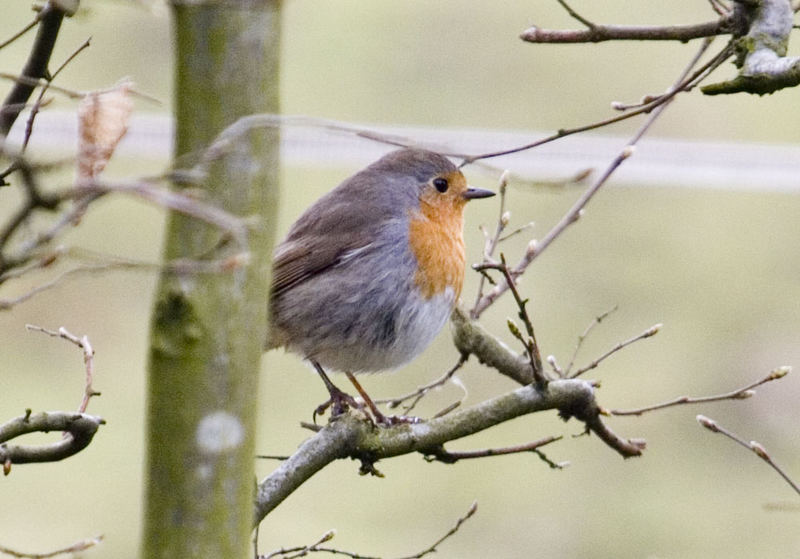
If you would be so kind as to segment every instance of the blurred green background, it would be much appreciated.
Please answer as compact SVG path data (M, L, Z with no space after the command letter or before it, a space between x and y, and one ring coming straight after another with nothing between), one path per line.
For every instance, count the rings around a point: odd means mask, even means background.
M377 464L386 479L357 476L357 463L342 461L322 471L275 511L261 527L261 551L310 543L333 527L335 547L388 557L416 553L444 534L475 499L479 513L440 548L439 557L631 557L678 558L800 557L799 511L769 512L764 504L798 501L791 489L755 456L696 425L695 414L709 415L746 438L760 441L799 480L797 381L792 375L748 400L677 408L636 418L611 418L610 425L624 436L648 439L645 456L624 461L593 437L578 437L580 424L561 422L554 412L523 418L451 446L466 449L514 444L556 433L566 438L544 450L552 460L572 462L564 471L553 471L532 454L444 465L409 456ZM609 408L637 407L678 396L726 392L760 377L776 366L800 363L800 199L797 194L703 189L703 184L665 184L658 188L612 185L590 203L587 214L536 262L523 283L543 351L567 362L577 337L595 316L618 304L619 310L596 330L581 352L584 362L659 321L663 332L615 356L588 376L603 381L598 400ZM609 117L611 100L631 101L666 89L693 54L697 45L639 44L536 46L517 39L527 26L574 27L556 2L424 2L293 0L285 2L281 87L283 112L380 125L553 130ZM32 410L71 409L79 404L84 368L77 348L24 330L27 322L89 335L97 352L95 388L103 393L88 409L109 421L89 449L63 463L17 467L0 482L0 545L41 552L101 533L106 541L86 556L136 558L142 499L144 385L148 320L155 274L129 271L74 278L0 316L0 416L4 419ZM77 90L106 87L125 75L169 106L172 75L168 11L156 2L148 9L120 2L82 2L82 13L64 25L54 60L59 62L90 35L93 46L67 68L58 83ZM800 123L796 88L762 98L683 96L661 118L651 134L665 137L772 143L797 143ZM308 435L298 426L325 397L321 383L298 358L273 351L263 361L259 453L287 454ZM164 212L129 200L106 199L63 242L67 245L151 261L159 259ZM654 1L574 4L590 20L623 23L683 23L711 19L707 3L687 0L667 4ZM403 393L436 377L458 358L445 332L421 358L397 373L363 379L374 398ZM284 167L281 235L305 207L356 168ZM532 235L541 238L578 196L580 189L541 190L511 187L512 226L535 220ZM467 405L513 388L509 381L471 361L459 377L468 390ZM482 246L478 224L493 225L498 206L492 201L469 205L466 236L470 263L478 260ZM109 177L137 176L162 171L169 161L122 159L111 162ZM3 1L5 39L31 18L26 2ZM484 325L514 345L503 324L515 311L506 299L485 314ZM30 43L28 37L0 51L0 71L17 72ZM452 385L429 398L417 412L429 415L462 395ZM0 297L11 297L47 280L43 275L4 285ZM4 189L0 215L8 215L16 202L12 189ZM475 185L494 188L494 179L466 170ZM519 254L528 240L522 236L503 248L508 255ZM472 302L478 277L469 273L463 299ZM626 137L638 122L605 131ZM74 103L57 96L52 108L71 109ZM256 466L261 478L275 466L265 460ZM720 80L733 74L728 64L716 73ZM69 170L54 179L69 182Z

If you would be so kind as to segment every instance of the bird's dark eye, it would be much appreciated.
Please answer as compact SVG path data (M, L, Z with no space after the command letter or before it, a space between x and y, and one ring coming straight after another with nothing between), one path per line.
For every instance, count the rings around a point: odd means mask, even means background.
M434 179L433 182L434 187L441 193L446 192L449 186L448 181L445 179L440 177Z

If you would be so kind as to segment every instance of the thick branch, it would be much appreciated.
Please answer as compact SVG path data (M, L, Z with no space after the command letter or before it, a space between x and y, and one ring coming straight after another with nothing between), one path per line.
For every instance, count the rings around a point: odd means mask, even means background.
M463 310L457 309L452 318L456 346L465 355L474 354L482 362L524 385L513 391L463 410L415 424L404 424L388 428L377 428L371 423L350 414L344 415L319 430L276 470L259 484L256 501L255 520L256 524L313 475L334 460L350 457L370 466L377 460L414 452L433 453L447 442L474 434L511 419L539 411L558 409L564 419L574 417L584 422L587 429L625 458L640 455L644 448L644 441L620 438L601 421L599 407L594 398L594 386L591 382L574 379L551 380L542 390L531 384L533 378L529 361L486 332L478 323L469 320Z
M51 57L62 21L65 15L73 15L65 13L61 2L48 2L43 8L39 18L40 23L35 40L27 61L21 73L25 77L36 79L46 77L48 64ZM4 110L0 111L0 136L7 136L13 124L26 104L35 87L29 83L18 81L7 95L3 103Z
M99 427L104 422L103 418L82 413L62 412L42 412L34 414L27 414L11 420L0 426L0 458L0 462L7 465L14 464L57 461L70 457L88 446ZM6 445L5 442L22 435L37 432L46 432L63 431L68 435L53 443L40 445Z
M594 402L594 390L589 382L571 379L551 381L545 390L538 390L531 384L447 416L415 424L405 424L387 428L376 428L369 422L350 414L339 417L303 443L295 454L281 464L279 468L258 485L255 522L259 522L284 499L315 473L334 460L348 456L371 464L380 459L437 448L449 441L468 436L513 418L548 409L591 407Z
M525 357L514 352L503 342L484 329L480 323L469 319L466 312L458 306L451 316L451 325L454 344L462 355L475 355L483 364L496 370L502 374L523 385L532 383L534 379L530 363Z
M752 4L737 2L737 9L748 22L748 34L736 40L737 59L736 63L740 70L739 74L732 80L705 86L700 90L705 94L710 95L746 92L762 95L800 84L800 57L786 57L789 39L793 26L793 10L790 0L761 0Z

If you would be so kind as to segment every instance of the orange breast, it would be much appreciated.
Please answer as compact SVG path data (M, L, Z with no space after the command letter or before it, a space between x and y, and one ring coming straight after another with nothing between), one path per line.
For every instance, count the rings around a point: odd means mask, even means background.
M464 276L465 256L463 236L463 203L442 203L441 198L422 196L420 209L412 214L409 227L409 238L411 250L417 258L418 268L415 277L415 283L424 297L429 298L443 292L449 287L453 289L456 300L460 294Z

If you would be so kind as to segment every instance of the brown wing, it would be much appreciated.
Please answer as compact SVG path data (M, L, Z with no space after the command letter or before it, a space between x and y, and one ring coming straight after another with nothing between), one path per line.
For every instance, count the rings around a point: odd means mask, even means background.
M392 153L346 180L315 203L294 223L286 239L276 250L273 267L272 296L277 295L339 263L350 254L367 247L374 239L386 222L405 212L408 205L416 199L416 178L408 176L405 159L419 157L415 151L403 150ZM442 158L451 168L451 163Z
M339 247L327 246L324 237L313 237L302 241L292 242L288 241L281 245L276 252L273 264L272 291L272 297L276 296L290 289L294 286L337 264L346 251Z
M272 288L273 297L341 262L348 254L368 246L372 239L376 228L376 216L353 211L349 204L329 198L328 203L314 205L295 223L285 241L279 245L274 254Z

